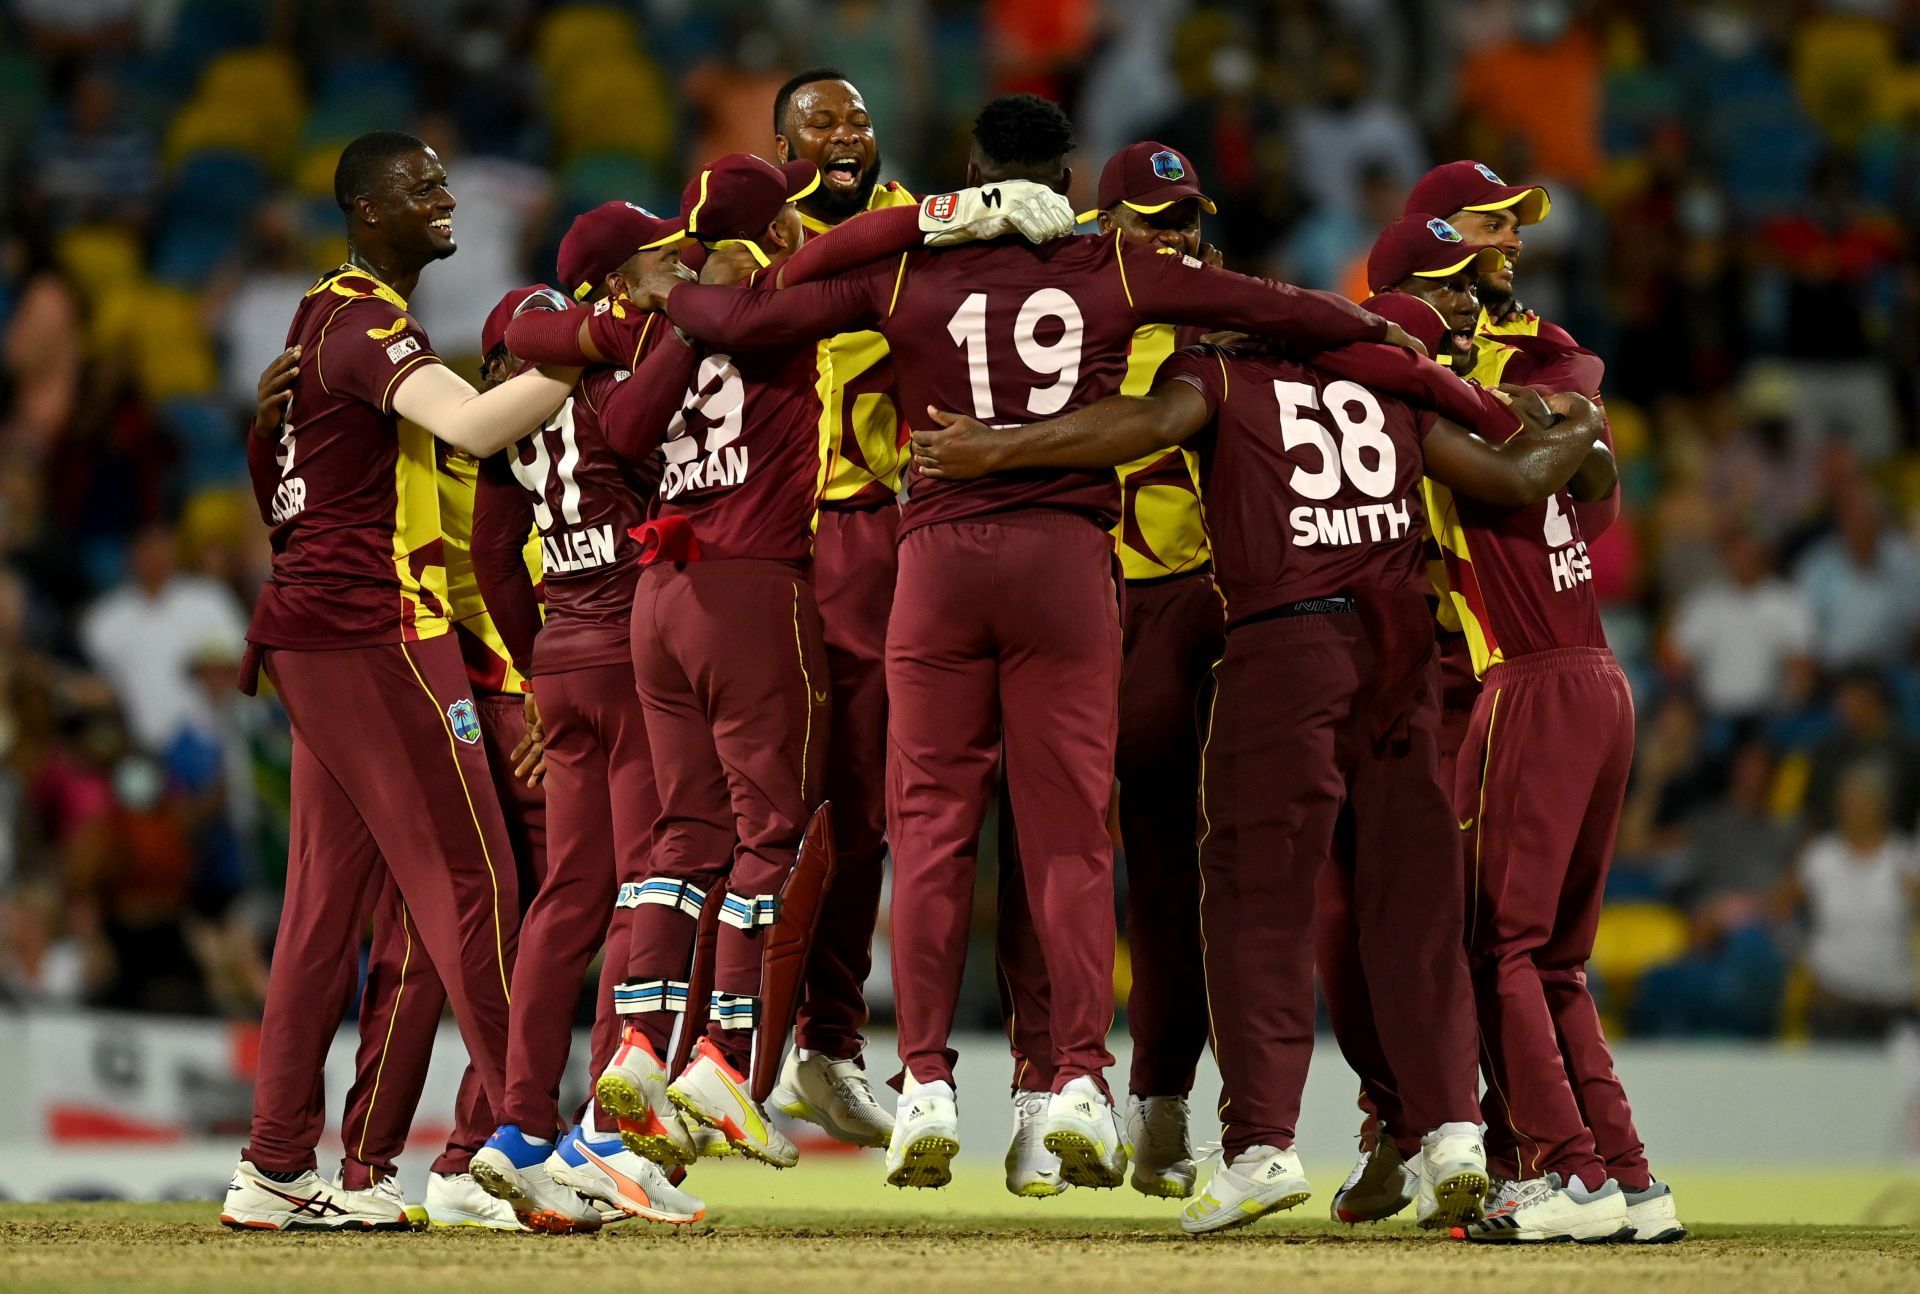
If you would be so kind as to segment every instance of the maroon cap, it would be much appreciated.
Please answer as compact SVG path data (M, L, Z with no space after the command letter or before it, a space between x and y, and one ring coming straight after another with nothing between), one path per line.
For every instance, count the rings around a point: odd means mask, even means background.
M1471 266L1481 273L1504 264L1504 255L1497 248L1468 246L1458 230L1441 218L1424 213L1404 215L1381 233L1367 256L1367 285L1376 292L1388 292L1410 277L1445 278Z
M1193 197L1208 214L1215 214L1216 206L1201 190L1195 169L1184 153L1152 140L1129 145L1115 153L1102 168L1097 191L1098 208L1104 211L1121 202L1144 214L1156 213L1177 202Z
M1433 168L1414 185L1403 209L1404 214L1427 212L1448 216L1460 211L1489 211L1513 208L1522 226L1537 223L1550 213L1550 200L1547 190L1541 187L1508 185L1489 167L1473 160L1460 160Z
M685 237L684 223L677 218L661 218L635 204L617 200L604 203L576 217L560 244L557 259L558 278L575 301L585 301L600 285L607 274L619 268L639 250L661 246Z
M510 322L528 309L549 309L558 311L568 309L568 302L555 290L546 284L513 288L492 308L483 324L481 353L483 357L502 344Z
M1421 298L1399 291L1388 291L1375 296L1362 303L1362 308L1399 325L1426 348L1428 356L1443 364L1448 364L1450 357L1447 342L1448 324L1436 308Z
M817 188L820 176L815 162L795 159L779 166L749 153L728 154L706 165L687 185L681 202L688 234L709 245L738 240L755 241L787 204L798 200Z

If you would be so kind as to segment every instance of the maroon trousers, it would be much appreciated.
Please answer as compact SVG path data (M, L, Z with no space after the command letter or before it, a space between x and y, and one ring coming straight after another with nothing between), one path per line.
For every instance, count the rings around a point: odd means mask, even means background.
M563 1128L556 1101L571 1042L572 1011L588 964L606 942L619 882L643 879L658 802L645 724L630 664L624 663L539 675L532 681L547 736L545 777L550 829L548 874L528 908L521 932L521 955L515 967L507 1069L507 1095L499 1121L517 1124L531 1136L550 1140Z
M1188 1095L1207 1040L1206 1017L1193 1008L1193 991L1204 983L1199 927L1198 788L1202 725L1213 667L1223 648L1223 609L1210 572L1126 584L1117 754L1118 826L1128 880L1125 913L1132 977L1127 1009L1132 1058L1128 1089L1135 1095ZM1053 1077L1049 1047L1048 983L1024 896L1019 893L1017 843L1003 830L999 939L1001 1001L1015 1060L1015 1088L1050 1091ZM1012 819L1003 802L1003 824Z
M1609 651L1603 648L1567 648L1519 657L1489 671L1459 763L1453 804L1466 833L1471 900L1468 936L1486 1072L1490 1162L1502 1176L1577 1175L1591 1187L1610 1175L1629 1189L1643 1189L1649 1181L1644 1151L1585 981L1632 759L1634 726L1630 688Z
M724 883L728 896L719 928L708 1036L738 1070L746 1072L757 1015L764 931L812 813L820 803L829 728L829 685L815 596L805 573L794 564L753 558L649 566L638 581L632 629L635 673L658 777L661 811L653 832L649 882L686 882L704 891ZM646 902L634 910L629 980L680 984L684 995L699 906ZM669 1024L670 1009L645 1013Z
M1101 1082L1112 1059L1104 1040L1112 1019L1113 920L1112 845L1107 828L1116 741L1121 638L1111 538L1092 521L1072 514L1033 510L918 528L901 539L899 581L886 646L890 705L887 817L895 868L891 924L901 1061L916 1081L952 1080L951 1032L965 962L981 826L1002 756L1017 829L1024 891L1031 907L1051 995L1050 1051L1056 1088L1083 1074Z
M358 938L383 874L390 872L404 901L421 954L439 971L485 1095L494 1104L504 1097L508 986L516 930L517 888L511 850L458 647L450 635L423 641L332 651L266 650L262 661L290 717L294 736L288 876L263 1017L252 1129L246 1157L265 1170L296 1171L312 1167L325 1116L322 1079L325 1054L354 987Z
M447 1000L438 974L419 950L418 937L390 874L383 878L373 914L366 978L362 993L354 1077L341 1123L344 1185L360 1190L393 1173L416 1114L428 1071L432 1045ZM517 695L485 694L475 697L496 798L505 815L522 906L535 893L546 864L546 800L544 791L512 776L512 753L526 731L522 701ZM436 1173L461 1173L498 1123L470 1063L459 1085L452 1136L430 1170Z
M1201 919L1212 1040L1223 1078L1223 1140L1229 1157L1256 1145L1291 1146L1314 1037L1313 942L1316 887L1327 861L1349 873L1357 903L1360 957L1371 984L1386 1061L1407 1079L1406 1118L1424 1128L1477 1118L1474 1030L1458 919L1463 909L1456 832L1435 776L1436 679L1430 668L1418 682L1406 738L1390 744L1374 743L1374 653L1357 615L1336 613L1256 621L1231 631L1219 666L1202 782Z
M835 872L820 912L806 972L805 996L797 1018L795 1040L799 1046L840 1059L858 1057L865 1042L860 1031L869 1018L863 989L872 965L872 943L884 878L887 711L885 645L898 565L899 507L891 502L869 509L821 509L815 538L812 577L822 623L832 702L824 791L833 806Z

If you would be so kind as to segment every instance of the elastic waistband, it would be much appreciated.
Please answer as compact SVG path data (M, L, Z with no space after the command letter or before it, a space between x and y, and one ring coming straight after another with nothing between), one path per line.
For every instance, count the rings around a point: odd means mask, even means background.
M1110 530L1112 524L1103 518L1084 512L1059 508L1029 506L1020 508L941 520L914 521L911 513L903 514L902 540L911 534L940 527L989 526L1014 529L1060 531L1079 533L1086 527L1092 527L1105 536Z
M696 572L723 572L748 573L763 569L786 576L807 576L810 569L809 562L787 559L748 557L714 557L685 562L657 562L641 567L641 581L659 574L692 575Z
M1195 567L1161 576L1144 578L1126 578L1125 583L1129 589L1150 589L1174 584L1203 576L1210 576L1213 569L1210 562Z
M1554 649L1526 654L1503 661L1490 668L1485 676L1484 685L1491 686L1498 682L1537 675L1573 673L1591 671L1619 671L1616 659L1608 647L1579 646Z
M1267 621L1311 616L1351 614L1356 611L1357 605L1354 597L1344 595L1335 597L1307 599L1285 604L1254 613L1230 625L1227 632Z

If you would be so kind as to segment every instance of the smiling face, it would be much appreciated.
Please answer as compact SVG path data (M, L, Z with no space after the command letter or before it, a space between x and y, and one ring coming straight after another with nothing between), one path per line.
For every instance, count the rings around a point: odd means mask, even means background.
M824 80L803 85L793 92L775 144L779 162L797 159L812 160L820 169L820 185L803 203L809 215L834 224L865 210L878 181L880 158L872 121L858 90L845 80Z
M1471 247L1496 247L1505 254L1506 263L1498 269L1486 271L1483 282L1484 287L1501 298L1511 298L1513 294L1513 275L1522 246L1519 217L1510 209L1483 211L1461 210L1445 218L1461 234L1464 245Z
M1123 201L1100 213L1099 223L1102 234L1117 228L1126 238L1177 250L1191 256L1198 256L1201 231L1201 209L1198 199L1185 198L1157 212L1144 213L1127 206Z
M395 156L371 194L362 195L355 201L360 220L377 231L382 242L412 263L423 264L453 255L456 249L451 218L457 204L448 188L447 172L432 148L421 147Z
M1398 290L1420 298L1433 307L1447 323L1449 344L1455 356L1471 357L1481 306L1475 273L1470 266L1442 279L1413 276L1399 285Z

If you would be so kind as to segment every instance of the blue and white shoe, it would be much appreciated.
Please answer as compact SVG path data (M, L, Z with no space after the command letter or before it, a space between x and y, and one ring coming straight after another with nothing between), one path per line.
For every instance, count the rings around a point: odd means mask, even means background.
M530 1230L559 1234L597 1231L602 1226L600 1212L572 1189L552 1180L547 1167L555 1148L553 1143L527 1137L516 1124L503 1125L473 1157L470 1172L486 1193L509 1204L521 1224Z
M583 1128L575 1125L562 1139L546 1163L547 1174L554 1184L573 1190L591 1205L605 1205L619 1210L628 1216L681 1225L698 1221L705 1217L704 1201L673 1186L658 1163L628 1150L618 1133L590 1139Z

